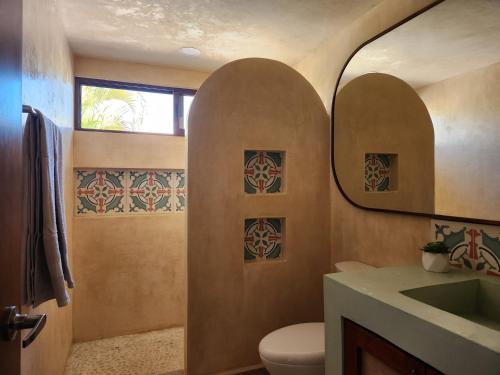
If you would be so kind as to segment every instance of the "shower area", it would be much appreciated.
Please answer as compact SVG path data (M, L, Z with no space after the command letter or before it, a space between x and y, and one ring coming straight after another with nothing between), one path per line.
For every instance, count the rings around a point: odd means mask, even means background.
M266 59L243 59L227 64L198 85L195 99L191 91L154 86L122 85L118 79L133 75L129 64L122 64L122 73L111 77L96 76L105 63L87 59L75 63L76 83L77 128L73 136L73 270L76 283L73 295L73 344L66 368L66 375L98 375L264 374L258 351L259 341L271 331L295 322L322 322L322 275L329 272L329 168L328 135L328 118L321 101L304 78L284 64ZM93 128L93 117L84 112L96 88L108 90L136 91L164 95L157 117L174 118L169 135L108 131ZM106 100L105 109L116 105L116 97L107 92L97 96ZM165 100L172 100L172 114L165 110ZM144 94L140 96L147 105L151 99ZM185 120L189 111L189 136Z
M103 374L181 374L184 366L184 327L186 320L186 272L186 176L187 142L185 127L189 107L200 82L193 80L188 89L169 88L165 83L165 75L160 71L158 80L140 77L134 69L136 65L124 63L110 75L101 73L108 62L78 57L75 62L75 99L76 130L73 135L73 275L78 282L73 292L73 344L66 368L66 375ZM130 75L135 77L135 83L129 83Z

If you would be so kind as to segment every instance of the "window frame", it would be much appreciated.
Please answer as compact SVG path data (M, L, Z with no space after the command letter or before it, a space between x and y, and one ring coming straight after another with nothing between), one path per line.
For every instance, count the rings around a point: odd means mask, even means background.
M183 122L183 101L183 95L194 96L198 90L144 84L100 79L75 76L75 89L74 98L75 116L74 129L80 131L104 132L109 133L134 134L159 135L166 136L185 136L185 129L182 128ZM82 86L91 86L105 88L129 90L156 93L173 94L173 126L174 130L173 134L145 132L116 130L91 129L81 128L81 94Z

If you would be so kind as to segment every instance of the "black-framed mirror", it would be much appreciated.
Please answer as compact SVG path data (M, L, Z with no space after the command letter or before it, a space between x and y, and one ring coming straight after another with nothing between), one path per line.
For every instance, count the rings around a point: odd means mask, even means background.
M332 166L336 182L344 197L357 207L378 211L410 214L449 220L500 225L500 0L445 0L437 1L361 45L349 58L337 82L332 109Z

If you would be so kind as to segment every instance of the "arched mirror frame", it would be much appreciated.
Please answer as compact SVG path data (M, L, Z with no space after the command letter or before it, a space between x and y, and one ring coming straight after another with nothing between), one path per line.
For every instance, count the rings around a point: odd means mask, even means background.
M331 163L333 175L337 186L342 195L349 203L358 208L370 211L393 214L408 215L439 220L482 224L487 225L500 226L500 221L475 218L444 215L388 209L368 207L363 206L353 201L344 190L341 185L335 169L335 107L337 94L343 74L350 62L354 57L362 48L408 22L447 0L436 0L427 6L409 16L364 42L359 47L354 50L345 63L342 68L336 83L332 102L331 117Z

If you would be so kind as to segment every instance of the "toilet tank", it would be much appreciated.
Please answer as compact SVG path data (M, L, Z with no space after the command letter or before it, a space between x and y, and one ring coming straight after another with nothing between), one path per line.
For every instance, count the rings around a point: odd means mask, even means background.
M366 264L361 262L353 261L345 261L341 262L335 263L335 268L336 272L350 272L363 271L367 271L375 269L375 267Z

